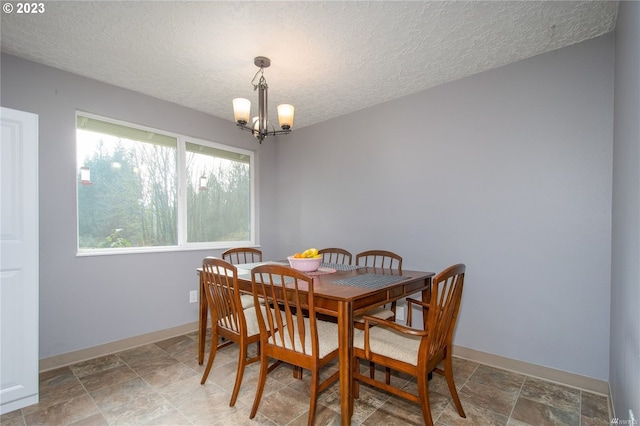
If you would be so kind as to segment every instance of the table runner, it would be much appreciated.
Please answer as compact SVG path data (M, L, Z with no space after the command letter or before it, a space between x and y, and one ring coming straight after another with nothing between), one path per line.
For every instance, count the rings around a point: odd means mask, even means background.
M250 270L258 266L265 265L275 264L276 265L288 265L288 262L284 261L264 261L260 262L248 263L234 265L238 269Z
M302 272L312 277L323 275L330 274L337 272L336 268L331 268L322 266L318 270L309 272ZM244 270L238 269L238 278L247 280L251 282L252 276L251 270ZM285 280L285 283L289 283L293 281L293 279L287 277Z
M363 274L351 277L330 282L333 284L343 285L360 287L364 288L377 289L411 278L406 276L367 274Z
M322 275L331 274L337 272L336 268L321 267L317 269L319 270L309 272L305 272L305 274L306 274L313 277Z
M363 268L363 266L355 265L349 265L334 263L321 263L320 268L316 271L310 272L306 272L307 275L312 276L316 276L328 274L338 271L349 271ZM273 261L269 261L265 262L260 262L236 265L238 272L238 278L241 279L251 280L251 269L257 266L268 264L284 264L288 266L289 263ZM287 283L291 281L288 279Z
M251 281L252 279L250 271L243 273L239 273L238 275L238 279L242 279L244 280Z
M235 265L237 269L238 274L238 278L251 280L251 270L257 266L274 264L277 265L289 265L285 262L271 261L264 261L262 262L248 263Z

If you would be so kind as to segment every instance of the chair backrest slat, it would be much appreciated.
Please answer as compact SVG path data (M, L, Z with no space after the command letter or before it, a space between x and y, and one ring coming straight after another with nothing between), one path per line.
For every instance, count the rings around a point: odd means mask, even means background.
M323 263L329 263L338 264L351 265L352 259L352 254L348 251L344 249L340 248L325 248L317 251L323 256Z
M313 279L305 274L287 266L270 264L258 266L252 269L252 284L256 305L262 299L265 305L272 308L258 312L258 323L267 340L268 344L307 355L314 356L318 353L318 344L314 311L313 288ZM303 312L309 312L308 318L304 316ZM311 346L306 344L310 340Z
M242 333L242 329L246 330L246 325L242 309L240 294L237 283L237 271L236 267L225 261L218 258L208 257L203 260L202 277L205 287L205 293L207 298L207 302L213 318L220 326L238 333Z
M235 265L239 264L254 263L262 261L262 251L258 249L251 247L239 247L226 250L222 255L223 259Z
M457 264L446 269L434 277L431 289L431 297L427 314L427 327L428 333L426 337L429 355L431 356L445 349L447 345L451 344L461 300L466 266L462 264Z
M362 252L356 255L356 265L378 268L393 269L400 271L402 270L402 257L394 252L383 250L370 250L368 251Z

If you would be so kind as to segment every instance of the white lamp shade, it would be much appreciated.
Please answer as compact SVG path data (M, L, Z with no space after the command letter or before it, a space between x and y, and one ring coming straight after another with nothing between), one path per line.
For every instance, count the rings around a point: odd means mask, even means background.
M294 109L293 105L287 104L282 104L277 106L280 127L285 130L287 130L293 127L294 119Z
M242 98L235 98L233 100L234 118L237 123L245 124L249 122L251 103L248 99Z

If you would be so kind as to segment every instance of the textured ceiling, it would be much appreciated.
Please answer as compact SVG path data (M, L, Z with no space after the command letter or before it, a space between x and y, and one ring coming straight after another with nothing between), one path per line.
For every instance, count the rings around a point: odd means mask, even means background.
M253 63L254 56L268 56L273 64L264 72L269 85L269 108L274 116L277 103L291 103L296 107L295 128L306 126L489 69L598 36L614 30L619 2L579 1L469 1L284 2L134 1L63 1L45 3L45 13L39 14L1 13L1 45L4 52L196 109L233 122L231 99L241 96L252 100L252 112L256 114L257 95L250 83L257 69Z

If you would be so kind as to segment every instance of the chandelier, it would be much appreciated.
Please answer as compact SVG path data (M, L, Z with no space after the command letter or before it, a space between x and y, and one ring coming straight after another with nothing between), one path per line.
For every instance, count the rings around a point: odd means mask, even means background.
M252 125L247 127L250 116L251 103L248 99L242 98L237 98L233 99L234 118L238 127L243 130L250 131L261 143L267 135L273 135L286 134L290 133L293 126L294 114L294 107L289 104L282 104L277 106L279 123L282 130L276 130L268 120L268 86L264 75L264 68L270 67L270 58L259 56L254 59L254 63L259 69L254 76L251 83L258 92L258 116L253 118ZM260 77L257 83L255 82L259 74Z

